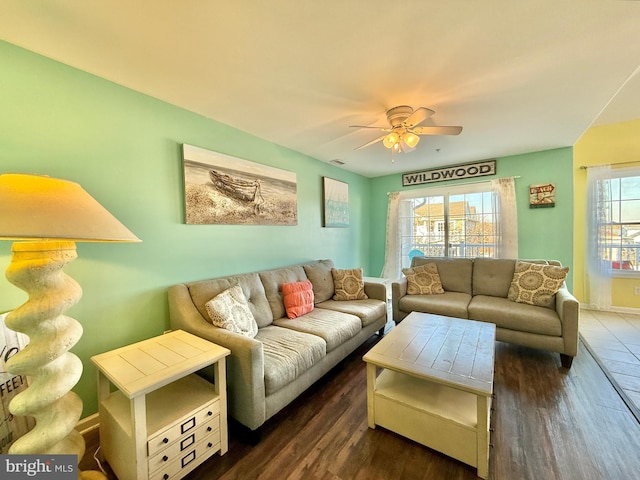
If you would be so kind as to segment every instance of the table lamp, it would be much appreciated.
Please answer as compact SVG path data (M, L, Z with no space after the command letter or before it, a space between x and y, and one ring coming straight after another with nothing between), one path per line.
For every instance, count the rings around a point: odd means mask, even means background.
M30 340L28 345L6 362L6 368L11 374L29 376L30 386L11 401L9 408L11 414L33 416L36 427L12 443L9 454L77 454L79 462L84 454L85 444L82 435L74 429L82 413L82 399L71 390L80 378L83 367L79 358L69 351L82 336L82 325L64 313L81 299L82 291L78 283L62 271L63 267L77 257L75 242L137 242L141 241L93 198L77 183L45 176L21 174L1 174L0 179L0 239L16 240L12 246L12 258L6 272L7 279L28 294L28 300L9 314L5 322L9 329L26 334Z

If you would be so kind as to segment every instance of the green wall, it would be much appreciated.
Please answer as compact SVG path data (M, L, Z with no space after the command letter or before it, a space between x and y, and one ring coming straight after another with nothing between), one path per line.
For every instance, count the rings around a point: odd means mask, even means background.
M81 284L84 298L67 313L82 323L85 334L73 350L83 362L86 370L75 390L85 401L84 417L97 411L95 371L90 356L162 333L169 328L166 288L175 283L281 266L318 258L332 258L341 269L362 266L368 273L369 245L370 180L128 89L0 41L0 173L15 172L45 174L78 182L144 242L140 244L78 244L78 258L64 269ZM181 146L182 142L295 172L298 190L298 226L229 226L184 224ZM322 176L329 176L349 183L351 218L350 228L322 228ZM3 278L0 282L0 312L15 308L26 300L26 295ZM9 263L11 242L1 241L0 246L0 269L4 271Z
M476 182L493 178L520 176L515 181L518 216L518 244L520 258L540 258L560 260L563 265L573 266L573 232L572 228L573 216L573 159L572 148L563 148L520 155L498 158L496 166L496 175L471 180ZM398 174L372 179L371 208L371 230L372 234L370 267L373 275L379 275L383 269L387 210L387 193L407 189L425 187L402 187L402 176ZM529 184L554 183L556 187L556 206L552 208L529 209ZM450 184L463 185L464 181L448 181L434 184L434 188ZM566 281L571 290L573 282L572 271ZM425 162L425 169L432 168Z

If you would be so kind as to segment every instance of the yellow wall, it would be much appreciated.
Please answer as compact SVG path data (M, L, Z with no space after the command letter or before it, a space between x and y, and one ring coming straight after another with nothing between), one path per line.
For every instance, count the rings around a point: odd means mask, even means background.
M589 128L574 146L574 285L573 292L580 302L588 302L587 293L582 280L584 275L583 260L585 256L586 221L586 170L579 167L606 164L613 165L626 162L637 162L640 166L640 119L637 120ZM634 295L634 287L640 287L640 277L638 278L614 278L612 286L612 305L617 307L640 308L640 295Z

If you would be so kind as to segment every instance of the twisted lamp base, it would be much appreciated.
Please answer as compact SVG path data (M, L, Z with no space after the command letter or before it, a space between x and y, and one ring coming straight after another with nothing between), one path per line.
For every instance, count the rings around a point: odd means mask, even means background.
M62 268L77 257L75 243L71 241L14 242L12 259L6 273L7 279L28 294L29 300L6 317L7 328L26 334L30 340L27 346L7 361L6 369L13 374L29 376L30 386L11 401L9 409L13 415L34 416L36 423L34 428L14 442L9 450L9 454L77 454L79 461L85 453L84 437L74 429L82 413L82 400L71 390L80 378L83 368L80 359L69 351L82 336L82 327L76 320L63 314L81 298L83 292L77 282L63 272Z

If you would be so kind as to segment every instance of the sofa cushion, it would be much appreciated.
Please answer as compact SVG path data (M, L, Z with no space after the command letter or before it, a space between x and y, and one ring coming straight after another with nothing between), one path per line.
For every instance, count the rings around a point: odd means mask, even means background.
M284 318L276 320L272 323L277 326L294 330L319 336L325 340L326 344L326 351L329 352L346 341L358 334L362 328L361 320L357 316L330 310L318 308L300 317L293 319Z
M553 336L562 336L562 328L560 320L555 310L543 307L514 302L505 298L479 295L473 297L469 305L469 319L494 323L497 327L529 333Z
M335 289L333 300L359 300L368 298L364 291L364 285L362 272L362 268L348 269L337 269L333 268L332 273Z
M340 301L330 300L317 304L316 307L355 315L359 318L363 327L368 326L384 316L387 307L386 303L380 300L369 298L369 299L346 301Z
M254 317L250 310L242 289L238 284L217 295L205 304L208 316L211 320L212 324L218 327L253 338L257 334L258 328Z
M274 317L266 297L264 288L257 273L249 273L214 279L200 281L186 284L194 304L200 313L205 318L209 318L205 306L208 301L223 291L237 284L241 287L250 309L259 328L271 324Z
M520 261L516 261L513 278L509 289L508 296L509 300L516 302L550 308L555 308L555 295L564 283L569 268L551 265L543 265Z
M282 285L283 300L287 317L291 319L298 317L310 312L314 309L314 296L311 282L308 280L304 280L306 281L286 283Z
M513 278L516 260L512 259L480 258L475 258L473 268L473 295L486 295L506 298Z
M447 292L458 292L472 295L472 279L473 263L472 259L464 258L425 257L419 257L415 256L412 260L411 266L413 267L427 263L434 262L437 266L443 289Z
M445 291L443 295L407 295L402 297L399 301L399 309L407 313L415 311L442 315L460 318L468 318L467 307L471 299L471 295L465 293Z
M320 303L332 298L335 292L333 277L331 271L335 266L332 260L321 260L303 265L306 275L311 282L313 286L314 299L315 303Z
M263 271L258 274L262 282L267 300L271 310L273 319L277 319L286 316L286 312L281 287L282 284L307 280L304 270L300 264L293 266Z
M407 279L407 294L412 295L419 294L423 295L438 294L443 294L444 292L436 264L432 262L410 268L403 268L402 271Z
M263 343L265 391L267 396L272 394L291 382L322 360L326 355L326 342L321 337L281 327L272 325L259 329L255 338Z

